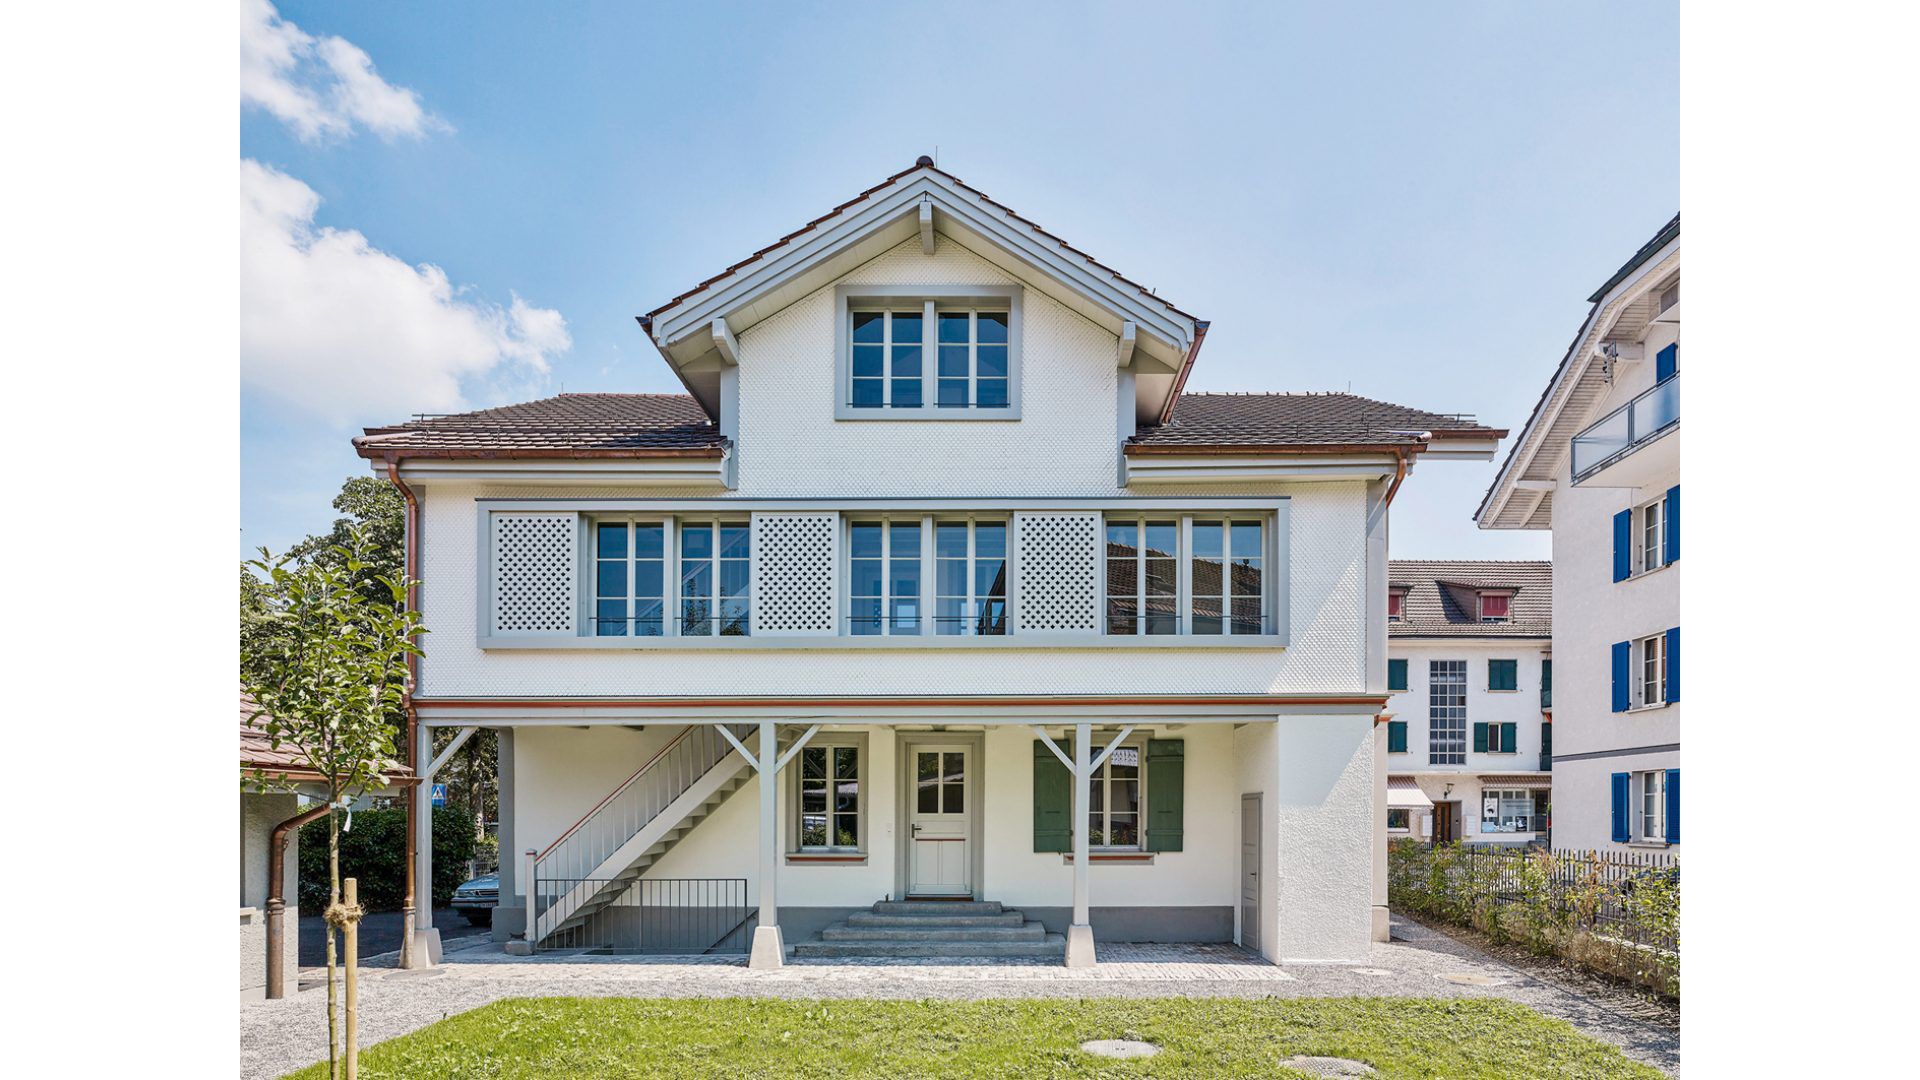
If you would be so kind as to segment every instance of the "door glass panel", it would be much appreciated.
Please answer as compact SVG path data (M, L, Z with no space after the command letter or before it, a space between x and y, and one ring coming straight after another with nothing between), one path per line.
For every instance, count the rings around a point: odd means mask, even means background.
M916 810L920 813L939 813L939 761L940 755L936 752L919 752L916 756L917 785Z
M964 755L957 752L949 752L944 755L944 774L943 781L944 793L942 809L944 813L957 813L964 812Z

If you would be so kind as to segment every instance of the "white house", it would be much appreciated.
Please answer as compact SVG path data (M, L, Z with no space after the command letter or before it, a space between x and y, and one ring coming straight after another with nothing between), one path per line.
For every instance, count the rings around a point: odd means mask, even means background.
M1545 561L1393 560L1389 563L1388 782L1387 838L1506 845L1546 842L1551 795L1553 566Z
M1492 458L1501 430L1343 394L1182 394L1208 326L923 159L639 319L686 395L582 394L369 430L355 445L406 494L428 630L415 693L421 747L432 727L500 729L503 906L495 922L510 947L730 948L750 939L756 967L793 955L1052 955L1090 964L1097 940L1238 941L1272 958L1358 959L1384 920L1384 864L1372 843L1385 792L1387 504L1413 464L1429 458Z
M1590 311L1475 516L1482 529L1551 529L1557 593L1553 648L1557 661L1554 846L1591 849L1653 848L1678 853L1680 833L1680 227L1677 215L1592 295Z

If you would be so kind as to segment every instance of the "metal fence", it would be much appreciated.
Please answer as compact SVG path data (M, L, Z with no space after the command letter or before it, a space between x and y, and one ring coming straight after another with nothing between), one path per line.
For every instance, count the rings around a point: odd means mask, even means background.
M1437 913L1449 907L1469 910L1482 900L1499 908L1538 904L1567 923L1634 945L1676 954L1680 945L1676 920L1653 919L1636 898L1644 900L1655 889L1671 889L1677 906L1679 874L1677 857L1663 852L1627 852L1460 845L1439 848L1402 840L1390 860L1390 892L1394 905Z
M759 909L748 906L747 879L640 879L629 884L615 899L586 917L577 925L558 930L535 942L539 951L565 950L650 955L746 954ZM580 879L538 878L534 884L543 907L581 886L610 884Z

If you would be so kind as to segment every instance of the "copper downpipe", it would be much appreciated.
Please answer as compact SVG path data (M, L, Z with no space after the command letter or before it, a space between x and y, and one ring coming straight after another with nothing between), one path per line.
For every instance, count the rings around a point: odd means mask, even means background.
M266 905L267 925L266 998L277 999L284 997L284 858L288 838L292 830L329 813L330 805L322 804L275 825L270 835L268 894Z
M404 534L404 577L407 583L405 602L408 611L419 612L419 591L417 579L419 510L416 494L400 476L398 459L390 456L386 460L389 481L401 492L406 508ZM410 791L405 799L405 860L403 906L402 967L412 967L415 960L413 955L416 920L416 795ZM404 692L406 759L416 778L425 763L417 760L418 719L411 697L418 683L418 655L410 653L407 658L408 684Z

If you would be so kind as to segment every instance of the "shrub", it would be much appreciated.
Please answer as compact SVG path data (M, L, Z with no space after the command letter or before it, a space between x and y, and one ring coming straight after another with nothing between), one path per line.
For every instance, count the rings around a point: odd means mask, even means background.
M360 902L368 911L394 911L402 908L405 886L405 809L391 808L354 811L351 830L340 833L341 877L357 877ZM433 905L445 906L462 880L475 847L473 818L456 807L440 807L433 809ZM299 846L299 904L304 911L318 912L326 907L328 887L326 818L321 818L302 827Z

